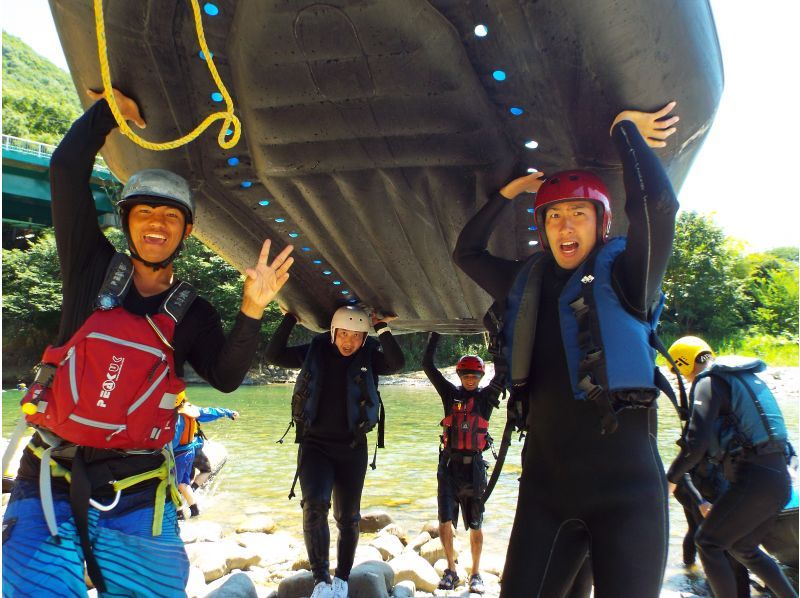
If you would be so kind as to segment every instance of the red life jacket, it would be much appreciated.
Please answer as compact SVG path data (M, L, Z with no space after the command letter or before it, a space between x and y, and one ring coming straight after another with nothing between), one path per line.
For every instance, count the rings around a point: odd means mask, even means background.
M441 421L441 425L445 428L442 438L443 446L452 450L477 451L482 451L487 447L488 421L480 416L476 407L474 397L470 397L465 401L454 401L450 414Z
M118 253L111 261L98 297L98 307L68 342L58 347L49 346L44 352L40 372L22 401L27 421L36 427L41 427L74 444L105 449L158 449L171 441L174 433L176 395L186 387L175 371L172 342L175 328L196 296L195 290L183 281L168 295L157 314L150 317L134 315L120 306L132 280L132 264L127 256ZM51 374L42 376L42 370Z

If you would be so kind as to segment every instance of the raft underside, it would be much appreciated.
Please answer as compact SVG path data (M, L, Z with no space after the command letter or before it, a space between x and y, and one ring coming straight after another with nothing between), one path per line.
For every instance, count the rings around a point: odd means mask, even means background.
M456 268L450 257L458 232L491 191L531 166L547 172L576 167L592 169L608 182L614 198L614 234L625 232L622 183L618 159L608 137L608 125L621 108L657 109L671 99L679 100L680 130L660 154L675 186L679 188L710 127L723 87L722 63L709 2L664 2L660 0L541 0L537 2L457 0L332 0L323 4L305 0L220 0L220 15L203 17L206 39L243 124L243 138L233 151L218 148L216 125L188 146L165 152L147 152L115 132L102 151L107 163L122 181L141 167L166 167L187 176L198 195L197 236L241 271L254 261L264 237L280 248L291 241L297 248L291 279L279 298L311 328L325 329L336 306L349 300L401 317L392 328L401 331L436 330L444 333L477 332L491 299ZM104 3L112 81L138 101L149 126L141 135L154 142L178 138L224 105L210 99L215 87L199 49L189 2L138 1ZM70 69L85 106L85 88L101 88L91 0L51 0L51 6ZM535 250L529 199L516 202L491 242L492 251L510 258L523 258ZM486 38L473 33L479 23L489 28ZM504 82L492 77L497 69L507 73ZM527 140L538 141L538 150L525 149ZM511 115L510 107L523 108L523 115Z

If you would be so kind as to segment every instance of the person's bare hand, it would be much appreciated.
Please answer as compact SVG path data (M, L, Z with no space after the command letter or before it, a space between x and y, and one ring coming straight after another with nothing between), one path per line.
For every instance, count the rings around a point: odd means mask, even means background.
M655 148L662 148L667 145L666 139L678 130L674 126L680 119L677 115L666 118L677 105L677 101L671 101L661 109L651 113L632 110L625 110L619 113L611 125L611 131L617 123L623 120L628 120L633 122L648 145Z
M146 127L146 123L142 117L138 106L136 102L118 90L114 89L114 97L117 105L124 119L132 122L142 129ZM105 93L87 89L87 94L95 101L105 97Z
M384 315L380 318L378 318L377 314L374 310L370 315L371 320L373 327L377 324L381 322L388 324L392 321L398 319L398 315Z

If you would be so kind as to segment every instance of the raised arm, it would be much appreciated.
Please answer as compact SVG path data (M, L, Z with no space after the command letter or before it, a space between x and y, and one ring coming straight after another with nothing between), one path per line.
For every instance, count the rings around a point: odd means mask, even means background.
M489 253L487 246L497 220L503 211L518 194L525 192L535 192L542 183L541 177L544 173L536 173L512 181L490 198L466 224L460 234L453 253L453 258L456 264L473 280L496 300L505 298L519 269L521 262L500 258Z
M380 319L373 313L371 318L374 329L378 335L378 339L381 345L381 351L374 353L373 360L373 368L375 373L379 375L385 375L397 373L405 367L405 357L399 345L393 336L388 326L389 322L397 318L397 316L386 316Z
M456 387L446 379L442 373L437 369L434 363L434 358L440 335L435 332L431 332L426 347L422 362L423 370L430 381L443 401L450 396L456 391Z
M670 181L659 159L651 148L665 147L667 138L674 133L678 116L668 117L677 103L671 102L660 110L652 113L627 110L620 113L612 124L611 135L623 165L623 175L626 194L625 210L629 223L626 250L614 266L614 282L619 294L628 310L646 320L650 311L659 298L661 285L672 250L676 214L679 206Z
M267 362L278 366L290 368L299 368L303 365L309 346L308 344L292 347L287 346L289 337L294 327L298 321L293 314L286 313L282 322L272 336L266 348L265 357Z

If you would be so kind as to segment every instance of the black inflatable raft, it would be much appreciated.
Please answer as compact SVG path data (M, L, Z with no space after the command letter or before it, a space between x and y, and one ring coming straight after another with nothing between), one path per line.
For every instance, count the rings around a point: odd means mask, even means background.
M615 233L624 231L620 169L607 132L612 118L621 108L656 109L672 99L679 100L680 131L660 153L676 188L681 185L711 125L723 86L722 63L708 0L681 2L655 0L352 0L201 0L205 33L213 57L243 123L243 138L232 151L218 148L216 126L188 146L165 152L149 152L114 133L102 153L121 180L143 167L170 168L188 177L199 198L196 234L240 270L254 261L262 238L297 246L297 262L281 299L312 328L325 328L336 305L349 301L400 315L396 330L477 331L490 299L453 265L450 254L462 225L500 184L531 167L550 172L570 167L591 168L607 181L615 198ZM104 3L112 82L137 99L149 124L142 136L157 142L180 137L223 105L211 97L217 90L201 55L188 0L140 0ZM85 87L101 88L92 0L51 0L51 7L74 81L86 104ZM537 249L529 201L517 201L492 249L504 256L522 258Z

